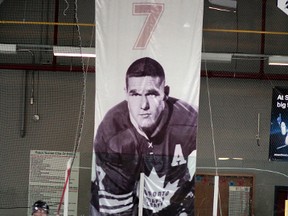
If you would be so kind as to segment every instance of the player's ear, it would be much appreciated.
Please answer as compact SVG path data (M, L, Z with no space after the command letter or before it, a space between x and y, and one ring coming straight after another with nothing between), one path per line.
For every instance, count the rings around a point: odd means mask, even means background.
M125 86L124 88L123 91L124 89L125 100L127 101L128 100L127 97L128 97L127 94L127 88Z
M170 88L167 84L164 88L164 90L165 98L163 99L167 100L169 96L170 90Z

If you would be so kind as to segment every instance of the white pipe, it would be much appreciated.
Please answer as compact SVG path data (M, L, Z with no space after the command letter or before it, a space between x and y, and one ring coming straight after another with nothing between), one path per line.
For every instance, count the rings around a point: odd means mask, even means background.
M218 203L219 187L219 176L215 176L214 179L214 190L213 205L213 216L217 216L218 208Z
M143 214L143 207L144 191L144 173L140 173L139 189L139 199L138 212L138 216L142 216Z

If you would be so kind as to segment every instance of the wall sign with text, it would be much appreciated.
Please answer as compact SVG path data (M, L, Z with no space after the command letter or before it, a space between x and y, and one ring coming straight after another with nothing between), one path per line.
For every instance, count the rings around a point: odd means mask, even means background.
M276 87L274 88L273 89L272 100L271 117L270 140L269 159L272 160L287 160L288 162L288 88L286 87Z

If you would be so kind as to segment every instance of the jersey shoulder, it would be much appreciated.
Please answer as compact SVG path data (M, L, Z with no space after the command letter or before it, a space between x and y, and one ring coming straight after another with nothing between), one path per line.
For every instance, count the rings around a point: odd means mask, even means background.
M113 136L118 133L131 127L131 124L129 119L129 115L128 106L126 101L122 101L122 102L116 105L109 110L108 110L100 124L98 128L97 133L101 133L105 134L106 138L112 137Z
M197 124L198 112L190 105L186 102L182 100L170 97L167 101L170 113L170 119L171 123L183 125L189 125L194 126Z

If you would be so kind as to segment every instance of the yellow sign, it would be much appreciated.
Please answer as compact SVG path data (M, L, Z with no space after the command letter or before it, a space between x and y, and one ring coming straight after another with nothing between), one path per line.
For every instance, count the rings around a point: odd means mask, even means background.
M288 216L288 200L285 200L285 216Z

